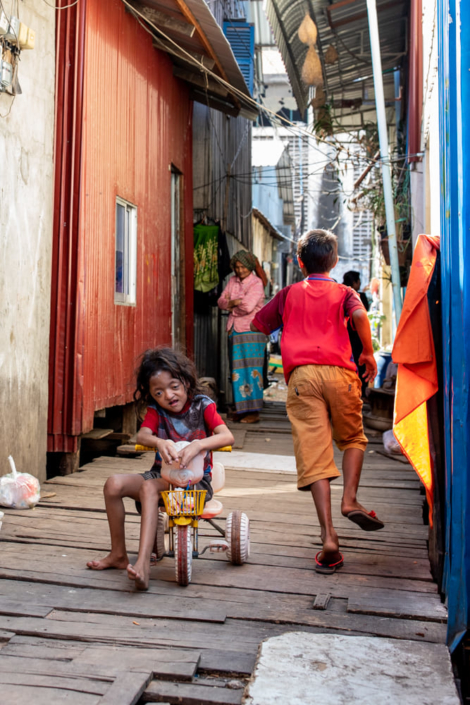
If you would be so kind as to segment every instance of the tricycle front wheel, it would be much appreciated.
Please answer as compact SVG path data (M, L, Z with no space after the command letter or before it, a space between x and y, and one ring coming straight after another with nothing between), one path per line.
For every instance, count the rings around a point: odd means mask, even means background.
M192 542L191 527L188 525L177 525L174 529L174 542L175 568L176 580L179 585L186 586L191 582L192 560Z

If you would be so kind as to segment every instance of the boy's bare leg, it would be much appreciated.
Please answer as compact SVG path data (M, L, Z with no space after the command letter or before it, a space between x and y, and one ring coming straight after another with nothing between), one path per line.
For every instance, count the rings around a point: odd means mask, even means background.
M343 480L344 484L341 508L342 514L345 516L352 511L359 510L368 512L357 500L357 495L364 457L364 451L356 448L349 448L344 451L342 467L343 471Z
M104 570L109 568L126 569L129 562L125 542L125 512L123 498L129 497L138 501L141 486L146 481L139 475L115 475L107 479L104 488L105 503L111 538L111 551L104 559L88 561L87 566L93 570Z
M334 562L340 559L338 536L332 522L330 482L328 479L322 479L313 483L310 487L321 528L321 537L323 545L323 549L318 558L319 561Z
M142 512L139 549L138 557L134 565L128 564L127 569L129 579L135 581L136 588L139 590L147 590L149 584L150 562L150 558L155 539L158 519L158 504L160 491L167 489L168 485L164 480L161 479L145 480L140 489L139 501L141 502Z

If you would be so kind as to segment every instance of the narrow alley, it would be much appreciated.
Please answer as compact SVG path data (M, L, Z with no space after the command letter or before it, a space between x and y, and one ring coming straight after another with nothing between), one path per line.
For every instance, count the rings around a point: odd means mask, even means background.
M231 510L243 509L251 521L251 557L245 566L232 566L223 555L207 553L193 563L192 583L186 588L176 585L173 559L166 557L152 569L149 592L136 594L124 571L92 572L85 567L86 561L103 555L109 549L109 535L101 486L111 473L144 472L152 462L147 452L137 457L99 457L72 475L54 478L43 485L44 498L34 510L6 510L1 534L0 573L0 681L4 702L52 705L65 702L82 705L158 702L220 705L241 703L246 683L252 673L262 640L290 631L358 635L373 635L420 642L446 643L446 612L431 576L427 551L427 527L423 525L423 498L416 475L406 461L384 457L381 439L370 438L361 486L361 501L375 510L386 522L385 530L368 535L340 515L341 480L333 483L334 517L345 558L343 570L329 577L314 572L314 556L321 547L318 524L310 495L296 491L293 449L284 403L267 402L259 425L246 430L235 424L235 446L231 455L221 453L227 476L225 488L218 496L224 506L221 523ZM130 553L136 553L140 520L131 501L126 500L126 530ZM202 548L215 534L207 524L200 529Z

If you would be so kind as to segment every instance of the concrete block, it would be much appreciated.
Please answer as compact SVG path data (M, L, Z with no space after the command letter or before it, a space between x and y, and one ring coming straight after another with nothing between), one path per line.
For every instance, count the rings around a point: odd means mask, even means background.
M371 637L340 636L291 632L269 639L262 643L253 681L249 684L246 705L344 705L358 704L403 705L460 705L453 677L449 652L445 645Z

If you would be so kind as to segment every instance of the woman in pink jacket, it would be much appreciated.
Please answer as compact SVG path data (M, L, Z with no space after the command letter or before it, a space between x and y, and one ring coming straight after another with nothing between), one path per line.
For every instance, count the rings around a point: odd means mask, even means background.
M267 282L266 275L254 254L248 251L240 250L231 258L231 265L236 274L230 279L218 301L218 305L220 309L229 311L227 330L229 334L229 353L235 413L234 419L243 423L254 423L259 421L259 413L263 404L263 370L266 342L266 335L250 332L250 325L256 314L264 304L264 287Z

